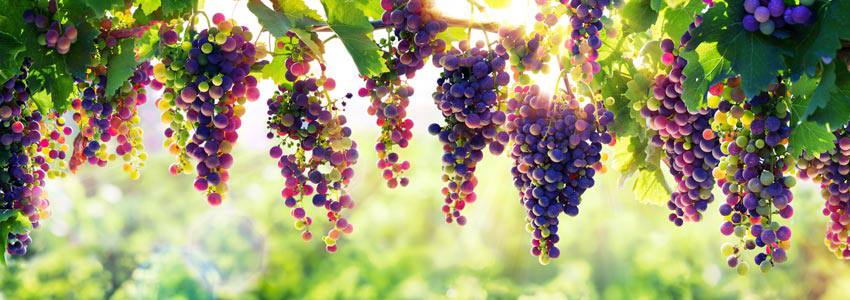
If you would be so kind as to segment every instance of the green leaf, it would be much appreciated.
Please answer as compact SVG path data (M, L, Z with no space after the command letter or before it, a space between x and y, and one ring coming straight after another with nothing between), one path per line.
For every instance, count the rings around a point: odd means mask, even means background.
M792 126L796 125L800 123L800 116L802 116L807 108L810 100L810 96L818 86L818 81L814 78L803 76L798 81L791 83L789 89L791 96L791 105L790 109L791 113L791 122Z
M131 39L128 39L123 41L119 44L118 53L110 56L107 65L107 71L106 96L111 97L132 75L137 65L134 49L135 42Z
M842 62L838 62L827 66L824 70L825 73L833 65L834 73L827 78L827 74L824 74L818 89L828 84L830 86L824 90L829 89L828 95L824 95L827 99L826 104L821 108L816 109L808 116L808 120L814 121L819 124L826 125L832 130L845 126L850 120L850 73ZM816 89L812 96L813 100L817 91ZM827 94L827 90L822 93ZM811 106L807 105L807 108Z
M263 67L261 71L261 77L264 79L272 79L276 85L282 84L288 81L285 76L287 69L285 65L286 59L284 56L275 56L271 62Z
M115 8L123 7L124 1L122 0L85 0L85 4L90 7L97 17L102 17L108 11Z
M636 174L632 188L634 194L636 198L640 203L664 206L670 199L671 192L664 178L664 175L661 169L655 168L657 169L645 169L641 170Z
M664 0L651 0L650 2L650 6L653 10L657 12L662 10L662 9L666 7L666 2L665 4Z
M351 5L346 1L332 1L322 0L325 12L328 17L328 25L335 32L346 48L354 61L361 75L374 76L388 71L385 61L381 55L381 51L377 45L371 37L371 33L374 29L370 22L361 12L356 9L352 9Z
M276 6L281 7L281 10L273 10L264 5L260 0L250 0L248 4L249 10L257 17L259 24L268 30L274 37L279 38L283 37L290 31L296 34L300 40L308 46L313 54L320 56L323 52L323 48L316 41L315 34L310 30L313 26L322 24L321 18L318 13L306 6L302 0L278 0Z
M740 20L743 18L742 0L729 0L725 1L716 1L714 6L704 14L702 25L693 30L693 39L688 45L689 51L706 43L716 42L717 54L730 64L732 73L741 75L742 87L747 97L751 97L761 92L774 82L780 71L787 69L783 56L790 52L776 44L774 39L759 32L749 32L744 29ZM684 73L689 79L705 75L704 79L708 82L717 82L722 79L717 76L728 76L730 72L723 72L699 74L688 71L713 69L708 66L687 68ZM689 67L692 63L703 64L704 60L689 60ZM695 101L692 93L691 98L685 100L691 102Z
M806 121L810 115L819 109L825 108L831 97L832 92L837 89L835 82L835 64L830 64L825 66L819 83L809 98L809 101L806 109L800 117L800 121Z
M381 20L384 10L381 6L381 0L354 0L355 5L368 17L374 20Z
M650 0L634 0L626 3L622 9L623 22L630 32L640 32L648 30L656 21L658 14L656 11L651 8Z
M733 75L731 68L731 63L720 54L715 46L715 43L702 43L695 50L682 53L682 57L688 61L682 73L687 76L682 87L683 91L682 98L689 110L694 111L704 105L705 96L708 91L709 87Z
M507 7L511 2L510 0L482 0L491 8L497 8L495 9Z
M704 6L701 1L690 1L683 3L670 3L658 13L658 17L654 20L655 24L653 28L654 36L670 38L677 42L682 35L687 31L688 27L694 20L696 16Z
M17 211L10 209L5 209L1 212L0 213L0 223L4 222L16 214Z
M152 27L152 28L144 32L140 38L135 39L135 47L138 57L138 61L145 61L151 59L155 54L157 46L160 40L159 36L158 29Z
M792 129L792 133L789 142L789 152L796 157L800 156L805 149L808 153L817 154L822 153L830 150L834 148L835 135L828 129L824 126L808 121L809 122L804 122Z
M97 50L95 48L95 40L98 35L98 30L94 28L87 22L82 22L78 27L78 39L70 49L68 53L61 57L64 58L68 73L79 78L83 78L89 65L91 64Z
M42 90L32 95L32 98L40 112L44 114L48 113L53 107L53 102L50 96L46 90Z
M54 73L52 74L47 74L45 86L51 96L53 110L60 113L64 113L70 103L70 95L73 89L74 81L72 77L62 73Z
M141 10L146 14L144 15L149 15L157 10L161 7L161 0L136 0L137 4L139 5Z
M823 61L830 62L834 60L837 50L842 47L841 40L850 40L850 18L848 18L848 12L850 12L850 1L842 0L833 0L828 2L818 2L824 4L819 6L818 10L813 12L812 17L816 19L815 23L811 26L806 27L807 31L803 32L800 40L795 42L796 50L792 65L797 73L802 72L810 75L814 75L818 64Z
M450 27L437 35L437 39L443 39L448 46L453 42L467 39L467 32L465 28L459 27Z
M0 57L4 58L0 60L0 80L4 81L12 77L17 74L23 62L23 57L18 57L18 54L25 50L25 46L14 37L6 33L0 32Z
M161 0L161 6L162 16L166 18L174 18L189 14L192 11L194 0Z

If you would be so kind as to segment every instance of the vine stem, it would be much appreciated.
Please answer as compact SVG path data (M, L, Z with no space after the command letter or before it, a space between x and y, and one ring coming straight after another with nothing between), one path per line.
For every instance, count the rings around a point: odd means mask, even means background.
M495 22L479 22L481 21L472 22L462 19L443 16L437 16L437 18L447 23L448 27L455 27L470 28L487 32L497 33L502 24ZM374 29L378 30L392 27L392 25L383 23L381 20L376 20L370 22ZM312 27L312 32L331 32L332 30L328 24L321 24Z

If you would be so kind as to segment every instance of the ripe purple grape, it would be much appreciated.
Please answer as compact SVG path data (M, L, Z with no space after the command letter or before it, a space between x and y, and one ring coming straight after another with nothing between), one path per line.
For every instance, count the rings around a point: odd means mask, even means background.
M477 181L474 173L478 162L483 159L485 148L495 155L501 154L509 138L507 133L502 131L501 126L506 120L506 114L499 110L499 104L504 100L510 76L505 70L508 54L484 49L484 42L479 42L472 48L466 41L462 41L457 48L452 48L445 53L435 54L433 63L444 70L437 82L438 86L433 96L434 102L444 117L445 125L433 124L429 125L429 132L437 136L443 145L443 180L446 184L441 191L445 202L442 208L447 223L457 222L460 226L466 224L467 220L462 211L466 205L475 201L477 196L474 191Z
M594 176L602 167L602 146L614 142L613 137L607 131L607 127L613 120L613 114L605 109L601 102L594 104L582 104L565 96L550 97L542 94L539 86L515 87L515 93L507 104L509 114L506 127L513 145L510 153L514 163L512 170L515 185L519 191L521 204L527 211L527 229L532 235L532 255L537 256L542 264L548 263L550 259L559 257L561 252L556 245L559 240L558 230L560 213L576 217L582 194L594 185Z

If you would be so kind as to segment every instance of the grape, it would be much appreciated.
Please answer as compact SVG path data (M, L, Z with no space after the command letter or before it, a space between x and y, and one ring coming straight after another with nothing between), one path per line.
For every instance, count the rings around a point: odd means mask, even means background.
M296 78L291 85L281 85L277 93L268 100L269 113L269 138L276 142L269 152L271 157L278 160L278 164L285 179L285 186L282 191L285 205L291 209L291 214L296 220L296 228L302 230L302 239L307 240L313 238L310 230L313 220L307 213L308 203L325 209L328 220L332 226L327 235L323 238L328 252L336 252L339 235L351 233L354 227L341 215L342 209L351 209L355 205L346 189L354 173L352 168L358 159L357 144L350 138L351 130L346 124L346 117L337 114L336 102L329 99L327 93L333 89L334 81L323 74L318 79L305 72L313 58L308 53L297 53L299 47L298 43L294 43L294 47L287 48L297 52L286 58L287 77ZM292 153L285 154L283 148L293 148Z
M447 29L447 23L438 19L432 19L429 12L433 10L431 0L381 0L381 4L385 11L382 17L383 24L390 24L393 28L393 40L398 43L393 47L394 53L391 69L398 75L404 75L408 78L413 78L416 71L424 67L426 59L433 54L443 52L447 46L443 40L437 39L437 35Z
M850 232L847 227L850 221L850 125L846 125L832 132L836 137L834 148L824 153L816 154L805 152L797 163L797 167L800 171L798 176L804 179L809 179L820 184L822 195L824 199L824 206L823 213L829 220L826 227L825 242L828 248L838 257L846 260L850 259L850 241L847 237ZM777 237L790 236L790 232L777 231Z
M64 125L64 119L53 113L42 115L30 98L31 94L27 82L31 64L30 60L25 60L18 74L6 81L0 89L0 154L0 209L13 212L12 218L21 217L30 222L33 228L37 228L42 220L47 218L49 202L45 184L45 178L62 177L66 174L62 171L67 149L65 138L72 130ZM31 242L28 232L11 232L5 237L6 251L12 255L25 255ZM59 169L52 169L50 165L55 165Z
M140 175L139 171L147 158L142 141L143 132L140 126L140 120L137 107L147 102L146 88L150 83L154 68L146 61L137 66L133 74L119 89L112 98L106 99L105 91L107 79L106 67L102 65L92 68L88 78L78 83L81 96L72 101L72 107L75 111L73 118L79 124L80 132L74 142L74 150L70 160L70 169L74 173L80 165L86 162L93 165L105 166L110 161L120 159L124 161L123 169L133 179L138 179ZM115 141L114 153L107 153L107 145L109 141Z
M474 189L477 184L477 179L474 174L478 162L483 159L485 148L495 155L501 154L509 137L500 127L506 121L506 115L498 109L505 96L504 88L509 82L510 76L505 70L508 54L484 49L484 42L479 42L472 48L466 41L461 41L457 47L434 56L434 64L444 70L437 82L438 87L433 96L434 101L444 117L445 125L431 124L428 131L437 136L443 145L443 180L446 184L442 190L445 204L441 207L449 224L455 221L460 225L466 224L467 220L462 214L462 210L477 199Z
M510 153L514 163L512 170L515 185L519 191L521 203L527 212L527 229L532 235L531 252L544 265L551 259L559 257L560 251L556 244L559 240L558 230L559 222L558 217L562 212L569 216L577 216L582 194L596 183L593 178L597 171L603 171L602 161L604 157L601 153L603 144L613 144L613 136L607 132L607 127L613 120L613 114L605 109L601 102L583 105L573 98L566 96L549 97L542 94L538 86L516 87L513 97L507 103L509 114L506 127L513 145Z
M765 273L775 264L784 262L787 258L786 252L790 246L791 229L776 222L776 216L787 219L793 215L791 187L795 184L793 177L785 175L789 167L794 164L794 159L788 152L786 146L790 133L790 112L786 97L786 86L780 82L771 85L768 90L748 99L744 96L738 77L726 81L726 86L720 94L723 99L719 102L712 127L723 137L722 144L724 156L714 174L727 200L718 208L724 219L721 229L722 235L735 235L734 256L740 260L745 250L764 249L754 256L754 262ZM732 233L727 229L733 227Z
M682 87L685 77L682 73L688 61L675 54L678 50L671 39L663 39L660 44L662 52L662 63L672 66L667 75L657 75L653 89L653 96L641 109L641 115L646 118L649 129L657 133L651 140L654 146L660 147L665 151L667 164L677 184L667 205L672 212L667 218L679 227L686 221L696 222L702 220L702 215L714 198L711 192L714 182L711 171L717 166L722 155L719 142L710 126L710 119L715 112L711 109L700 109L695 112L688 111L685 102L681 99ZM681 37L679 47L683 47L690 41L691 33L703 20L698 15L685 34ZM730 233L732 227L728 227L723 230Z
M22 17L25 23L35 25L36 32L39 33L38 40L40 44L54 50L58 53L64 55L70 51L70 47L77 39L78 32L74 24L60 24L61 17L56 14L57 4L57 0L48 0L49 8L45 11L39 8L25 10Z
M251 68L256 62L258 53L251 41L252 36L246 27L236 25L235 20L226 20L218 23L212 28L189 34L191 40L172 45L163 40L165 46L163 63L154 68L154 76L166 89L157 105L163 112L162 121L170 126L165 132L166 144L170 151L178 156L178 163L171 166L169 171L174 174L191 172L191 158L196 161L195 169L197 173L194 186L207 195L207 201L212 205L220 205L227 190L228 170L233 164L232 150L238 138L237 130L241 125L241 118L244 114L244 102L258 100L257 79L250 75Z
M799 5L787 4L782 0L743 0L744 14L742 21L742 25L745 30L750 32L754 32L758 31L766 35L770 35L782 38L788 38L789 31L795 28L785 25L806 25L810 24L812 11L809 7L813 1L801 1Z
M572 56L571 61L574 67L573 72L575 78L580 78L586 82L592 81L594 75L600 71L600 66L597 61L598 51L602 44L599 33L603 28L602 18L606 7L612 2L609 0L566 0L561 2L566 4L568 9L571 14L570 19L571 28L570 39L566 41L565 47L569 50Z

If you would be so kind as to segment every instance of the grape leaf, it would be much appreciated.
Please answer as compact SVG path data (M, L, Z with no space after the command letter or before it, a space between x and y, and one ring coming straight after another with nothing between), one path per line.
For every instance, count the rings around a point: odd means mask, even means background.
M60 113L64 113L70 103L70 95L73 89L74 80L68 74L61 72L52 72L47 74L46 75L45 86L51 97L53 110Z
M159 36L158 29L152 27L152 28L144 32L141 37L136 39L134 47L135 47L138 57L138 61L143 61L148 60L154 56L157 48L157 46L160 40Z
M287 69L285 64L287 59L283 56L275 56L271 62L263 67L261 71L261 77L264 79L272 79L275 84L278 85L282 84L288 81L285 76Z
M22 57L18 58L18 54L25 50L24 45L14 37L6 33L0 32L0 55L3 59L0 62L0 80L7 80L17 74L21 66L23 59Z
M314 33L311 32L311 27L322 23L321 18L318 13L306 6L302 0L280 0L275 2L275 6L280 8L280 10L273 10L264 5L260 0L250 0L248 4L248 8L257 18L259 23L275 37L280 38L285 36L287 32L292 32L296 34L300 40L306 44L313 54L319 56L323 53L323 49L315 40Z
M809 116L819 109L825 108L831 96L832 92L837 89L835 82L835 64L828 64L823 70L821 80L809 98L809 101L806 109L800 117L801 122L807 121Z
M819 82L814 78L803 76L800 79L792 83L789 90L791 95L791 105L790 109L791 113L791 125L796 127L800 122L800 118L804 113L810 100L810 96L817 87Z
M682 84L683 93L681 97L690 111L694 111L703 106L706 94L710 86L722 81L727 78L733 76L733 72L731 69L731 63L719 53L715 43L702 43L696 49L681 53L682 57L688 61L683 71L686 76L686 80Z
M385 61L381 55L381 51L377 45L371 37L371 32L375 29L366 17L358 9L353 9L349 4L344 1L330 1L324 0L322 1L328 20L328 25L335 32L346 48L354 61L361 75L378 75L388 71Z
M688 45L688 51L708 42L716 42L717 54L730 63L732 74L740 74L742 81L742 87L747 97L751 97L759 93L776 80L779 72L787 68L783 56L790 53L787 49L778 46L772 38L758 32L747 32L740 21L743 17L742 0L718 0L704 15L702 25L693 30L693 39ZM722 72L698 74L700 70L709 70L711 66L691 67L691 64L704 64L706 60L702 59L690 61L684 73L690 80L703 76L705 85L723 80L719 76L728 76L730 72ZM705 97L705 93L696 96L692 91L685 100L690 102L701 101L693 96Z
M381 6L381 0L353 0L356 6L368 17L374 20L381 20L384 10Z
M651 0L650 3L650 9L651 7L654 11L659 12L664 8L666 7L666 2L665 4L664 0Z
M90 7L97 17L102 17L108 11L115 8L123 7L124 1L122 0L85 0L85 4Z
M161 0L137 0L136 2L140 7L141 11L143 11L145 15L149 15L157 10L161 7Z
M705 5L700 1L691 1L683 3L667 3L667 6L659 12L653 28L654 36L668 37L676 41L687 31L689 25L694 21L695 17Z
M444 40L447 45L449 45L455 41L464 40L467 38L467 33L465 28L459 27L450 27L437 35L437 39Z
M656 21L658 14L655 10L652 9L650 4L651 0L634 0L626 3L622 9L622 18L625 25L630 32L640 32L648 30Z
M822 77L821 83L817 88L819 89L825 85L829 91L823 91L823 97L826 97L826 104L822 107L814 110L807 118L819 124L826 125L833 130L841 127L850 122L850 74L842 62L838 62L826 66L823 71L826 72L829 68L834 69L834 73L828 77L825 73ZM812 93L812 99L818 90ZM812 107L807 104L807 108Z
M497 8L495 9L507 7L511 2L510 0L484 0L485 3L491 8Z
M847 17L850 10L850 1L842 0L833 0L825 3L816 11L811 16L816 19L814 24L806 28L807 30L803 32L800 40L796 42L796 52L791 63L796 73L803 72L809 75L814 75L817 65L822 61L827 62L831 62L835 57L837 50L842 47L841 40L850 40L850 18Z
M664 205L669 199L671 191L665 179L659 163L660 159L660 152L646 141L635 136L620 139L615 146L613 167L621 173L621 182L631 181L632 190L635 197L640 203L658 205Z
M834 148L835 135L830 130L825 127L810 121L804 122L792 129L792 133L789 142L789 152L796 157L800 156L804 150L810 153L816 154L825 152Z
M42 90L30 96L32 99L39 111L43 114L47 114L53 107L52 99L46 90Z
M187 14L191 12L195 1L183 0L161 0L161 6L162 16L166 18L174 18L182 16Z
M135 42L131 39L123 40L119 45L118 52L110 56L107 65L107 69L106 96L111 97L132 75L137 65L137 62L135 58L134 46Z

